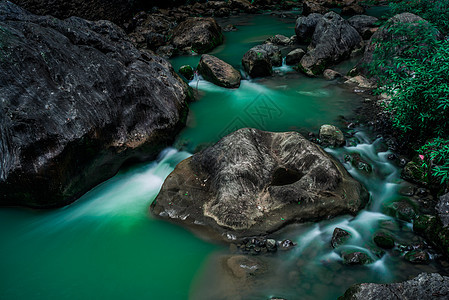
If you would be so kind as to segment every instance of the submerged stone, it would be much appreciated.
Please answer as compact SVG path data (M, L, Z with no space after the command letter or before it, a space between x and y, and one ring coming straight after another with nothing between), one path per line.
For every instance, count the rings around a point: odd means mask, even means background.
M392 203L386 207L386 213L391 216L395 217L400 220L408 222L410 222L415 219L416 215L416 213L415 209L412 204L411 204L405 199L404 199Z
M430 257L427 251L421 250L412 250L414 251L410 251L405 254L404 259L411 263L416 264L426 264L430 262Z
M336 227L334 230L331 241L331 246L334 248L336 248L345 243L351 236L351 234L347 231L343 229Z
M236 131L225 137L213 146L206 149L181 162L167 178L158 196L151 206L151 210L154 215L181 223L194 229L202 229L190 227L196 222L202 224L211 232L225 236L229 233L238 238L261 235L265 235L293 222L304 222L330 218L342 214L354 214L364 206L368 199L368 194L363 186L352 178L340 163L318 146L310 142L296 132L277 133L260 131L255 129L244 128ZM177 216L189 216L182 219Z
M349 265L364 265L373 263L374 261L368 254L360 251L352 250L344 250L341 255L343 259L343 263Z
M395 243L393 238L390 234L383 231L378 231L380 232L376 232L373 238L373 240L377 246L378 246L385 249L390 249L394 247Z

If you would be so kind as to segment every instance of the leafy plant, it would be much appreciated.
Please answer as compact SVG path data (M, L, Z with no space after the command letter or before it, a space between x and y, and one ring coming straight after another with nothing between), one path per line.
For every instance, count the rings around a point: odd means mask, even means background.
M377 93L385 93L391 97L390 101L385 104L386 109L391 112L393 125L405 135L425 139L436 136L445 136L449 135L449 41L439 41L435 39L435 33L430 25L413 23L412 24L389 27L393 31L391 40L379 42L376 46L373 56L374 60L369 66L370 74L377 77L380 88Z
M449 140L441 138L436 138L429 141L421 147L418 151L420 153L421 167L423 171L427 174L429 180L433 180L438 181L439 184L448 186L449 182Z
M441 30L445 32L449 32L449 1L445 0L408 0L406 1L392 1L390 4L391 12L394 14L405 12L409 12L420 16L430 22L436 26Z

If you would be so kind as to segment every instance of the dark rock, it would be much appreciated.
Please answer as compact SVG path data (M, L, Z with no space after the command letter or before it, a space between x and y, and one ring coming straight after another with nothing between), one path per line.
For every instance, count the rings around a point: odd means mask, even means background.
M425 237L429 241L437 248L439 249L446 258L449 258L449 227L444 227L442 222L441 222L440 218L434 216L428 215L419 215L414 221L413 226L413 230L417 233Z
M449 224L449 193L448 193L439 197L439 200L436 207L437 213L444 227L447 227Z
M329 65L337 63L344 59L349 57L354 49L361 46L362 40L358 32L345 20L337 14L333 12L329 12L319 21L315 29L309 49L300 62L300 70L311 76L321 74Z
M345 156L345 161L349 161L353 167L367 174L370 174L372 171L372 166L359 155L361 154L356 153L352 153L352 154Z
M323 14L327 13L329 10L329 9L313 1L305 0L303 3L303 15L307 15L306 16L312 13L316 13Z
M242 59L242 64L246 72L252 77L262 77L271 75L273 66L282 66L282 59L281 52L277 46L270 44L262 44L264 45L259 45L252 48L246 52Z
M425 179L425 175L422 169L416 162L410 161L404 167L401 173L401 177L406 180L419 184L426 184Z
M366 204L368 195L364 187L352 178L340 163L318 146L308 141L296 132L273 133L244 128L225 137L212 147L208 148L181 162L165 181L161 191L151 206L151 210L154 215L169 219L187 225L198 222L215 232L223 235L232 234L236 239L254 235L262 235L273 232L289 223L325 219L338 215L349 213L354 214Z
M406 185L401 187L399 191L399 195L400 194L404 196L410 197L414 195L416 190L416 186L415 186L411 184L406 184Z
M266 42L267 43L271 43L275 45L279 45L283 46L291 44L291 39L283 35L278 35L280 34L273 36L267 39Z
M410 222L415 219L416 215L416 212L414 207L406 200L399 200L401 201L394 202L391 204L387 206L386 211L388 215L398 218L400 220L407 221L405 222Z
M297 245L297 244L293 242L290 240L286 239L279 243L279 250L284 250L282 251L290 250Z
M230 65L214 56L205 54L203 54L199 63L197 69L202 76L207 80L217 85L227 88L237 88L240 86L241 76L240 72L238 71Z
M360 15L364 13L365 13L365 10L362 6L355 4L353 5L347 6L342 8L341 15L351 16L356 15Z
M289 65L295 65L299 63L301 59L305 54L305 51L299 48L297 49L295 49L289 52L286 57L286 64Z
M351 236L351 234L347 231L337 227L338 228L335 228L332 236L331 243L332 248L336 248L345 243Z
M323 75L326 80L334 80L343 76L342 74L338 72L331 69L326 69L325 71L324 69Z
M106 1L100 0L74 0L70 1L62 0L54 0L50 1L44 0L15 0L14 3L37 15L50 15L62 19L75 16L90 20L108 20L116 23L120 23L125 20L131 17L137 10L143 6L145 1L141 0L110 0Z
M449 292L449 277L443 276L437 273L426 274L425 272L412 279L401 283L381 284L367 283L357 284L348 289L343 296L338 299L341 300L372 300L383 299L387 300L406 299L419 299L424 300L443 299L447 299Z
M237 9L246 12L250 12L252 9L251 2L247 0L229 0L228 3L228 5L233 9Z
M369 39L375 31L372 29L377 28L376 23L379 21L376 17L364 15L355 15L348 19L349 24L356 29L363 39Z
M156 52L157 54L158 55L163 57L167 59L173 56L176 52L176 51L172 45L166 45L158 48Z
M313 13L307 16L301 16L297 18L295 28L295 32L297 37L297 41L300 43L309 43L311 40L316 27L318 23L323 17L323 14Z
M410 41L416 37L416 35L411 36L403 35L403 29L401 33L397 33L397 29L406 25L413 26L426 26L430 24L420 17L410 13L403 13L394 16L387 21L384 26L383 26L373 34L369 43L365 49L364 55L357 65L357 71L362 74L369 75L368 70L365 66L373 62L373 55L376 47L382 47L382 45L390 43L394 40L401 40L401 47L396 48L392 53L389 53L390 56L400 56L405 51L410 49L410 47L415 47L415 45L411 45ZM433 39L437 40L442 37L438 31L430 30L429 28L429 36L423 37L423 43L425 43L429 40Z
M152 159L165 147L172 144L174 137L184 125L187 112L188 87L174 72L169 63L161 58L136 49L122 30L109 21L88 21L74 17L62 21L52 17L42 17L29 14L10 2L0 1L0 21L3 59L0 59L0 92L2 100L0 106L0 204L39 207L62 206L75 200L94 186L114 175L125 161Z
M425 251L421 250L412 250L414 251L410 251L405 254L404 259L411 263L416 264L426 264L430 262L430 258L429 254Z
M395 243L393 237L388 233L381 231L380 232L376 232L373 238L374 243L378 246L385 249L390 249L394 247Z
M345 143L345 139L343 133L340 129L335 126L331 125L322 125L320 128L319 134L319 138L323 147L333 147L331 148L343 146Z
M213 18L205 18L198 17L194 18L190 18L182 22L172 31L171 44L180 51L187 52L193 51L201 54L210 51L223 42L223 36L221 30L221 28Z
M231 12L229 8L224 7L219 9L215 11L214 12L214 16L219 17L224 17L229 16ZM236 29L232 30L223 30L226 31L235 31Z
M363 252L357 251L346 250L342 252L343 263L349 265L364 265L373 263L374 261L368 254Z
M250 238L246 238L241 240L240 246L236 247L240 250L241 253L254 255L261 254L276 252L277 250L277 244L275 240L271 239L267 239L263 237L254 237Z
M160 47L166 45L168 38L169 33L176 25L176 23L167 18L167 16L160 14L154 14L138 13L133 19L135 27L129 35L134 44L140 49L147 49L156 50Z
M193 68L189 65L183 65L185 66L181 66L179 70L179 73L188 80L190 81L191 80L194 78L194 72Z
M223 29L224 33L225 32L237 31L238 30L233 24L230 24L226 25Z

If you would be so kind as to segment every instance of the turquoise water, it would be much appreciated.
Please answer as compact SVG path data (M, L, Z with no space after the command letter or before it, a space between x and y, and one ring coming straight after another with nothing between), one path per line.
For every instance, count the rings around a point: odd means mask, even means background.
M0 235L3 242L0 246L0 299L187 299L193 282L208 256L217 246L204 242L178 226L150 218L148 212L149 203L155 198L164 179L182 159L189 157L188 153L167 149L160 161L142 165L120 173L110 180L97 187L70 206L52 211L39 211L12 209L0 209Z
M273 77L262 79L244 79L239 89L227 90L197 78L189 83L198 95L198 100L190 105L191 111L186 129L178 137L174 148L166 149L157 161L135 166L121 172L111 179L97 187L70 206L52 211L37 211L7 208L0 209L0 299L262 299L272 296L282 296L288 299L335 299L354 283L363 281L388 282L403 280L424 271L435 271L439 269L436 263L422 266L407 264L392 250L370 266L343 267L338 253L331 249L329 243L333 228L338 226L350 231L354 237L347 245L361 248L375 256L370 234L379 228L385 228L394 234L398 241L407 242L419 240L411 231L411 224L398 222L381 213L382 204L396 197L401 183L397 168L390 164L381 141L374 141L365 134L366 130L356 130L357 146L330 152L343 162L345 153L356 152L373 165L374 172L368 176L345 164L353 176L365 183L372 195L370 206L355 217L345 216L315 224L304 224L287 227L273 237L280 239L290 238L299 244L294 250L265 257L256 257L265 265L266 272L246 280L233 278L223 266L223 255L229 255L227 248L200 239L181 227L152 218L148 213L148 207L156 196L165 178L177 164L200 148L212 143L232 130L247 126L276 131L296 130L300 132L316 131L324 123L342 125L340 116L350 116L363 99L334 82L307 78L285 66L276 69ZM232 18L220 21L236 24L240 31L226 33L225 44L214 50L214 54L241 69L240 60L244 53L254 45L277 33L292 35L294 20L264 15ZM200 56L178 57L172 61L176 69L183 64L196 64ZM343 71L351 67L346 63L338 67Z

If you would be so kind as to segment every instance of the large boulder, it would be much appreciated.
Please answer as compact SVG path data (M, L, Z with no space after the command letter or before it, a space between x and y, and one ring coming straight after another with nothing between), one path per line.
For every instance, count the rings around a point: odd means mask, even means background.
M193 18L189 18L181 23L173 30L171 38L171 44L180 51L185 52L193 51L197 53L206 53L222 43L223 39L221 28L213 18L208 18L197 17Z
M420 17L410 13L402 13L391 18L380 28L372 36L369 43L365 49L364 55L357 65L357 71L364 75L369 75L369 69L366 67L371 64L374 58L374 53L377 47L382 49L385 45L391 44L394 41L399 41L398 46L390 50L387 56L392 57L401 56L406 51L412 49L412 52L419 53L414 49L417 45L416 42L422 47L432 40L437 40L442 38L441 34L436 30L434 30L428 22ZM405 26L412 28L427 28L426 33L422 38L422 41L416 41L417 35L411 30L397 30L403 28Z
M295 32L299 43L306 43L310 42L316 27L323 17L323 15L318 13L313 13L307 16L301 16L297 18L295 26Z
M350 56L353 50L361 47L362 39L358 32L345 20L340 16L333 12L329 12L319 21L315 29L309 49L305 56L302 58L298 68L308 75L312 76L320 74L325 70L327 66L337 63Z
M264 44L255 46L245 53L242 59L242 64L245 71L252 77L259 77L268 76L272 74L272 66L282 66L282 57L280 49L276 45L270 44Z
M343 300L373 300L378 299L393 300L402 299L406 300L419 299L423 300L432 299L447 299L449 292L449 277L441 275L437 273L423 273L410 280L404 282L387 284L363 283L354 285L347 290L343 296L338 299Z
M63 0L15 0L14 3L26 9L35 14L42 15L51 15L55 17L63 19L72 16L76 16L90 20L108 20L119 23L131 17L138 9L146 8L144 0L73 0L69 1Z
M62 21L52 17L41 17L30 14L10 2L0 1L0 196L0 205L21 205L37 207L60 206L75 200L94 186L114 175L125 161L155 158L160 150L170 144L185 122L189 89L175 73L169 63L163 59L137 50L120 28L108 21L93 22L74 17Z
M155 215L190 227L201 232L206 232L227 239L236 239L252 236L265 235L293 222L305 222L326 219L343 214L354 214L366 204L368 195L364 187L350 176L341 164L321 148L295 132L275 133L245 128L236 131L225 137L216 144L181 162L166 179L159 194L151 206L151 212Z
M377 27L376 25L378 21L378 18L372 16L364 15L355 15L348 19L349 24L357 30L364 40L365 39L369 39L373 34L376 31Z
M238 71L230 65L214 56L210 55L204 54L201 58L199 63L197 69L202 76L207 80L217 85L228 88L237 88L240 86L241 76L240 72Z

